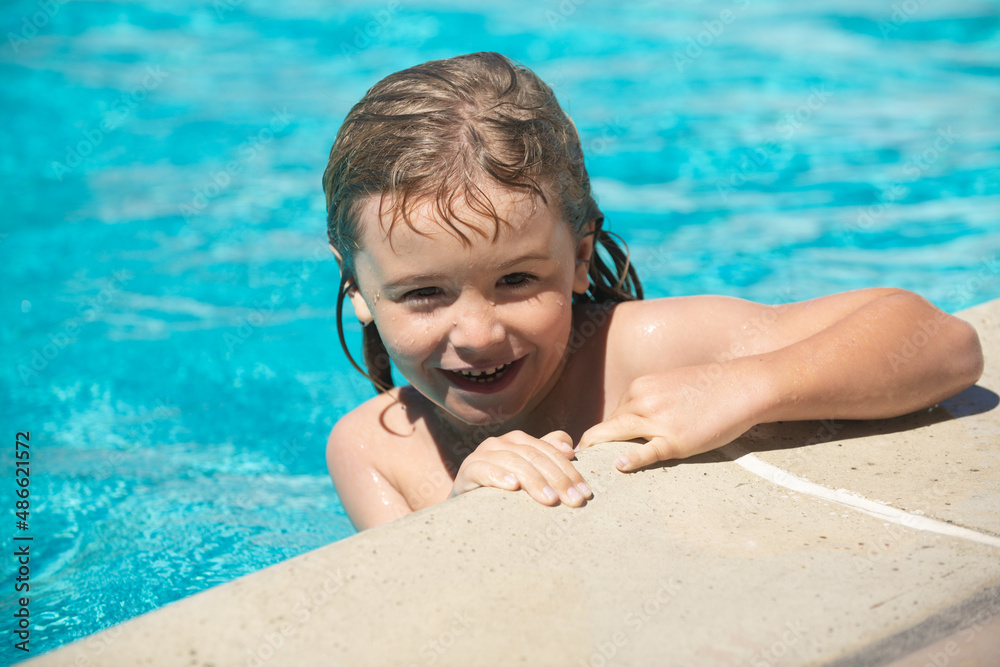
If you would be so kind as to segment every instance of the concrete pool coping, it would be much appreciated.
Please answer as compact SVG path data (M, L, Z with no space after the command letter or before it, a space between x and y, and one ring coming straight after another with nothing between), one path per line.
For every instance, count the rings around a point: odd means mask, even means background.
M616 454L633 445L617 442L579 453L578 465L596 494L584 508L543 507L521 494L485 488L189 597L24 663L28 665L457 665L480 664L574 665L893 665L904 667L987 664L1000 640L1000 414L1000 299L960 313L978 329L987 357L986 371L977 386L929 410L892 420L788 423L759 426L723 450L623 476L612 468ZM919 340L900 341L903 358L919 353Z

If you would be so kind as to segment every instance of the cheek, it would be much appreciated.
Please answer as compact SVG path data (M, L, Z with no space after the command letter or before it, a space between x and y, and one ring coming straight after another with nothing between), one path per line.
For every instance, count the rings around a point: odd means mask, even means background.
M391 312L381 313L376 321L382 340L390 356L398 367L408 367L419 363L425 358L431 355L446 334L446 330L442 331L442 324L434 316L409 313L404 314Z
M532 307L527 307L523 309L518 318L521 324L520 330L525 336L534 340L541 346L552 347L554 352L561 354L569 338L572 322L572 311L570 299L561 295L548 294L534 303Z

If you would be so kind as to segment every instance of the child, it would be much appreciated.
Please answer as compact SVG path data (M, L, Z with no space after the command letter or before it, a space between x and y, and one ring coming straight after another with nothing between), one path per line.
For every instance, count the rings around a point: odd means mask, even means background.
M342 271L337 326L345 350L341 311L346 296L362 324L366 373L379 393L341 419L329 435L328 467L346 511L360 531L481 486L524 491L540 503L580 506L592 493L572 462L575 449L610 441L645 440L617 461L619 471L633 471L655 462L692 456L727 444L758 423L786 420L886 418L925 408L975 383L983 369L982 352L974 329L915 295L898 289L865 289L782 306L768 306L733 298L710 296L642 300L641 284L625 250L603 229L604 217L592 196L578 135L549 88L530 71L495 53L478 53L428 63L391 75L372 88L348 115L335 140L324 177L330 244ZM915 331L936 331L917 356L904 360L899 350ZM389 358L409 384L394 387Z

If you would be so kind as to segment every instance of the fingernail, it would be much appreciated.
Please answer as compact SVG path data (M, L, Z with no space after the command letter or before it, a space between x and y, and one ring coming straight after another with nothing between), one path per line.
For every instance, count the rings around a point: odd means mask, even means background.
M577 487L580 491L584 497L591 497L593 494L591 488L584 482L580 482L582 483L577 484Z
M626 470L629 464L629 460L625 455L616 460L616 466L619 470L624 471Z
M549 486L545 486L543 489L543 494L551 501L557 500L558 496L557 492Z
M517 479L513 474L509 473L505 475L504 479L508 484L513 486L517 484Z
M574 487L572 486L567 489L567 495L573 503L578 503L583 501L583 497L579 491Z

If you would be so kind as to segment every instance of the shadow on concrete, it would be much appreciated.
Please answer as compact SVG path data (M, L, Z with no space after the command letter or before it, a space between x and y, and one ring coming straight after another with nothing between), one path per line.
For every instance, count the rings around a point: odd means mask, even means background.
M988 412L1000 405L1000 395L977 384L962 392L928 409L894 418L877 420L832 420L772 423L758 425L736 440L739 445L749 452L773 451L848 440L875 435L883 435L918 429L946 421L970 417Z
M930 408L891 419L873 420L831 420L771 423L756 426L735 441L742 448L748 452L759 452L790 449L875 435L882 435L912 430L955 419L966 418L991 411L1000 405L1000 395L981 386L975 385ZM732 461L718 449L684 459L674 459L649 465L635 472L650 471L682 465L701 465ZM630 441L639 445L645 443L645 439L638 438Z
M949 411L954 418L966 417L987 412L997 407L1000 402L1000 396L986 388L975 385L943 402L939 405Z
M696 465L716 464L722 462L729 462L733 460L722 454L721 448L683 459L674 459L655 463L632 472L639 472L656 470L666 468L670 468L681 465L687 466ZM641 444L645 442L644 440L636 440L637 444Z
M951 607L935 612L924 621L897 634L888 636L860 649L852 654L828 663L827 667L862 667L868 665L886 665L895 660L917 652L938 640L953 636L956 650L947 655L942 651L933 656L928 653L923 656L915 655L914 665L938 665L944 667L950 663L950 658L958 656L970 641L974 639L987 623L995 617L1000 599L1000 587L995 586L978 592ZM972 661L963 659L957 665L1000 665L1000 660L993 662Z

